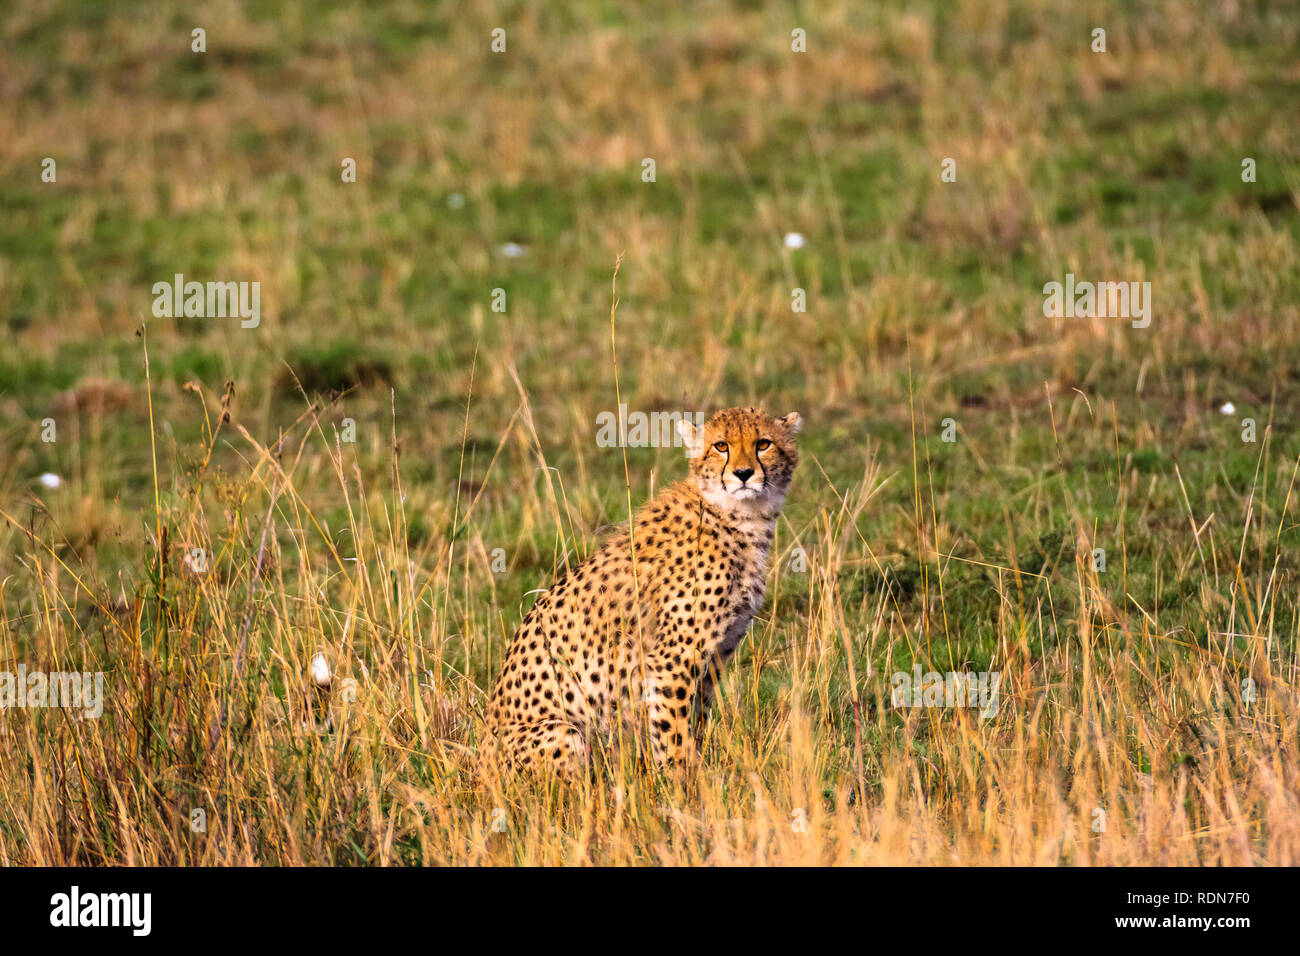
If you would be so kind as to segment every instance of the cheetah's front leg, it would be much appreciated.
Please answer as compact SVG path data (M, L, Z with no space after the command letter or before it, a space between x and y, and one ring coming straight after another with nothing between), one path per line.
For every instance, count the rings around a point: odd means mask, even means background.
M653 661L648 668L645 693L650 741L655 761L660 766L680 765L695 754L694 741L689 732L690 704L699 670L693 663L660 658Z
M663 766L681 764L698 756L699 735L691 733L690 725L692 706L697 707L697 721L702 722L707 715L707 708L700 705L701 696L707 692L704 685L706 664L703 646L669 641L654 652L649 662L645 697L649 719L650 737L656 762Z

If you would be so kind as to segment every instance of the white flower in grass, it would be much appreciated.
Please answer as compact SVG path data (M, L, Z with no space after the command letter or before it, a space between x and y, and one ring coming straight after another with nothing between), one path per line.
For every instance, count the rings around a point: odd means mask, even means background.
M1230 400L1221 406L1219 412L1225 415L1233 415L1236 411L1235 405Z
M54 489L60 487L62 480L59 475L52 473L44 473L38 479L41 484L47 488Z
M312 679L319 688L324 689L328 689L331 683L331 676L329 666L327 661L323 654L316 654L312 659L310 663L310 671Z
M787 249L802 249L806 244L806 239L801 233L795 232L790 232L784 235L784 244Z

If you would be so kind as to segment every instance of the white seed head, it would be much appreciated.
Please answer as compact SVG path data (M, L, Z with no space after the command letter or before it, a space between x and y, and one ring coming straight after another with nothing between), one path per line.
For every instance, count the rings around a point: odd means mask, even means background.
M323 689L329 687L331 682L331 676L329 666L327 661L323 654L317 654L312 659L310 663L310 670L312 678L318 687Z

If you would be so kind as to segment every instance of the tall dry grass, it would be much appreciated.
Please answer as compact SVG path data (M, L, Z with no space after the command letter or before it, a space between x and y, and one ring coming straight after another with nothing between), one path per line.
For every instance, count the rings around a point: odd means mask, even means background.
M481 607L471 598L490 575L484 541L459 534L478 501L462 495L432 548L412 551L399 469L382 488L368 484L314 405L271 446L224 422L223 398L202 391L212 442L227 438L242 446L247 473L219 476L201 464L186 491L156 489L148 589L116 597L80 575L47 538L27 530L22 566L0 588L0 657L18 657L16 624L30 629L32 657L54 670L105 671L108 691L104 716L86 720L71 710L8 710L0 727L0 858L10 864L835 864L1293 864L1300 861L1300 779L1294 657L1265 637L1250 646L1251 695L1229 677L1225 656L1153 630L1144 612L1116 608L1097 585L1081 528L1074 609L1066 617L1047 601L1025 603L1027 573L999 567L996 668L1004 679L995 716L960 708L897 709L890 698L890 661L905 647L944 662L946 557L929 547L921 564L927 596L910 612L887 587L870 596L865 630L837 583L860 550L858 522L884 481L877 463L869 462L859 483L835 489L808 526L780 528L772 599L753 627L754 652L728 675L706 733L702 762L678 776L613 765L577 783L502 777L475 759L485 690L469 676L475 660L499 655L519 594L499 593ZM528 514L584 553L592 541L560 488L539 481ZM308 463L329 467L348 514L346 527L326 529L298 483ZM793 614L778 596L796 545L809 556L807 613ZM521 387L519 410L500 442L522 441L546 459ZM765 670L779 661L790 677L773 704L756 695ZM309 677L313 655L323 654L332 672L328 691ZM918 472L916 533L925 536L924 472ZM802 476L804 494L826 482L811 462ZM886 668L850 673L863 654ZM473 611L453 626L457 593ZM204 569L185 557L197 547L212 557Z

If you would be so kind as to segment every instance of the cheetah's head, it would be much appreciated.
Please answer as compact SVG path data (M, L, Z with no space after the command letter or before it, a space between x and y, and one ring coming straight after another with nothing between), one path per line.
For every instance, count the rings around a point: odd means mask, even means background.
M774 419L754 407L721 410L699 428L687 420L679 421L679 430L689 457L691 475L706 501L725 512L775 513L783 505L798 458L795 438L803 422L796 412Z

